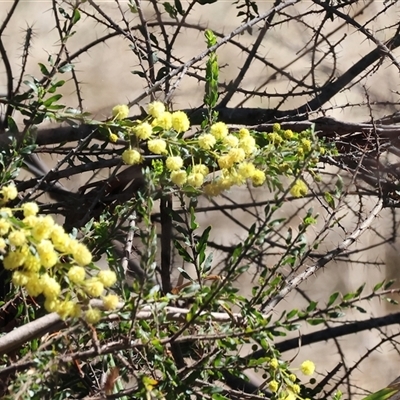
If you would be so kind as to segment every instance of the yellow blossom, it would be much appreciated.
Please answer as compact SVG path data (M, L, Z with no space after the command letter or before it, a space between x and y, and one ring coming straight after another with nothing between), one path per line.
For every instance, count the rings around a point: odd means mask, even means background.
M290 373L289 378L292 382L295 382L297 380L297 376L295 374L291 374Z
M278 360L275 358L271 359L271 360L269 364L271 367L271 368L275 369L278 368L279 364Z
M294 136L294 134L292 130L285 130L283 134L284 138L288 140L291 140Z
M153 132L152 126L147 122L145 122L140 124L134 128L134 132L137 138L141 139L142 140L146 140L150 138L152 136Z
M13 214L13 209L12 209L8 207L1 207L0 210L0 214L6 214L3 216L10 216L10 218Z
M301 389L300 390L300 386L297 384L295 384L291 386L291 390L296 394L299 394Z
M302 139L301 142L302 150L303 148L304 152L309 153L311 151L312 147L312 142L308 139Z
M127 118L129 114L129 107L126 105L117 105L113 107L112 111L112 115L117 119L121 120Z
M85 278L86 273L84 268L80 266L73 266L69 269L68 273L68 277L70 281L76 284L79 284L83 282Z
M73 247L72 256L77 263L77 264L81 266L85 266L91 263L92 259L92 255L88 249L85 245L81 243L78 243Z
M181 169L183 165L183 161L181 157L179 156L171 156L166 159L166 166L169 171L175 171Z
M229 155L224 155L220 157L219 157L217 161L220 168L224 169L228 169L233 166L234 162L231 157L227 156Z
M40 279L42 280L43 293L47 299L54 299L58 297L59 296L61 291L61 287L59 283L52 277L51 277L47 274L43 274Z
M229 131L228 132L228 128L226 124L222 122L217 122L210 127L210 133L218 140L220 140L227 136Z
M55 311L57 311L57 312L60 317L60 318L64 320L68 318L68 317L75 316L76 312L76 308L77 304L75 302L68 300L70 301L64 301L59 303Z
M187 180L188 184L196 188L201 186L202 185L204 181L204 177L203 174L199 173L192 173L188 175Z
M43 292L43 283L42 281L36 273L32 274L31 274L25 286L25 287L27 291L30 296L35 297L39 295Z
M4 203L5 202L8 202L9 200L13 200L17 197L18 193L17 189L15 185L11 184L12 185L4 186L0 191L1 195L2 194Z
M86 280L84 284L84 289L88 295L92 296L93 297L98 297L102 294L104 290L104 286L103 283L96 278L92 278L87 280Z
M53 297L48 297L45 299L44 306L47 312L57 312L60 304L60 302L57 298Z
M154 117L154 118L158 118L161 114L165 112L165 106L162 102L158 101L154 101L154 102L148 104L148 114Z
M172 114L172 125L173 129L179 133L184 132L185 132L189 129L190 125L189 119L185 113L181 111L177 111Z
M242 162L244 163L240 163L237 167L237 170L238 174L242 176L244 178L249 178L254 174L256 169L253 163L246 162Z
M14 272L12 276L12 283L16 286L24 286L28 283L30 276L30 275L25 272L16 270L18 271L14 271Z
M281 127L279 123L274 123L273 126L273 132L279 132L281 129Z
M308 188L305 182L301 180L296 180L290 191L291 195L295 197L301 197L305 196L308 192Z
M245 154L248 155L252 154L256 149L256 144L255 139L251 136L248 136L241 138L239 142L239 147L244 150Z
M250 136L250 134L249 130L245 128L241 128L239 131L239 135L240 139L242 139L246 137Z
M5 238L0 238L0 251L4 251L5 249L7 244L6 243L4 239Z
M51 241L49 240L43 240L36 246L40 260L40 261L43 267L47 268L51 268L52 267L56 264L58 260L58 256L54 249L54 247Z
M26 254L22 251L19 249L17 250L8 252L8 254L4 257L3 262L4 268L7 270L12 270L22 266L26 258Z
M25 260L23 264L25 270L32 272L37 272L40 270L41 266L41 261L38 256L33 254L29 252L27 255Z
M233 163L238 163L242 162L245 158L245 151L241 148L231 148L228 153L228 157L230 157Z
M292 391L288 391L286 395L283 400L296 400L296 396Z
M187 180L187 174L185 170L180 170L178 171L172 171L170 177L171 181L175 184L179 186L181 186L185 184Z
M140 164L142 160L141 154L136 150L134 149L126 149L122 154L122 161L127 165L131 165Z
M277 133L275 132L271 132L273 133L268 133L267 138L275 145L280 145L283 141L282 137Z
M11 226L9 222L6 219L0 218L0 235L2 235L2 236L7 234Z
M85 319L87 323L91 324L95 324L100 321L101 317L101 314L100 310L94 308L90 308L86 311L85 315Z
M66 252L69 243L72 239L70 237L64 230L60 225L55 225L50 236L50 238L54 246L57 250L62 252Z
M207 176L209 173L209 168L204 164L197 164L192 167L192 173L199 173L203 175L203 176Z
M119 301L118 296L110 294L111 295L108 295L103 297L103 304L105 309L108 310L115 310L117 306Z
M166 153L166 144L165 140L161 139L152 139L154 140L149 140L147 144L150 151L155 154L161 154Z
M39 210L39 209L38 205L34 202L26 202L28 203L24 203L21 207L24 215L24 217L32 216L36 216Z
M40 218L34 215L28 215L30 216L26 216L22 221L27 227L32 228L38 223L39 219Z
M18 230L11 232L8 237L9 243L14 246L22 246L26 241L26 236L24 231L22 230Z
M223 190L223 188L217 183L219 182L211 182L203 187L203 191L205 195L212 197L214 196L218 196Z
M199 136L198 140L198 144L200 148L207 150L209 150L214 147L215 143L216 143L216 139L213 135L209 134L203 134Z
M300 368L303 374L308 376L313 374L315 370L315 365L312 361L308 360L307 360L302 363Z
M239 139L235 136L232 134L228 134L227 136L223 138L223 144L230 147L237 147L239 143Z
M277 392L278 388L279 388L279 384L276 380L272 380L269 384L269 388L273 393Z
M252 175L251 178L253 186L262 186L264 183L266 179L266 176L264 172L260 170L256 169Z
M117 142L118 138L118 135L114 134L115 133L111 133L110 132L109 137L110 142L114 143Z
M228 176L217 181L218 185L220 186L222 190L229 190L234 184L230 178Z
M40 241L49 238L52 232L52 230L55 224L53 218L48 215L44 217L41 216L37 218L36 222L32 228L32 236L33 236L35 240Z
M116 283L117 279L117 277L114 271L108 270L103 270L98 273L97 277L102 283L105 287L110 287Z
M152 125L160 127L166 130L171 129L172 127L172 115L170 112L166 111L161 114L153 121Z

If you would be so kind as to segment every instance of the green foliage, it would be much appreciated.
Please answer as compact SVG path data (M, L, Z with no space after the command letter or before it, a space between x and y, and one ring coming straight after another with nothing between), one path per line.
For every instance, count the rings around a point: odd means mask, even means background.
M89 397L96 391L103 396L144 399L229 399L228 382L237 379L243 384L248 380L246 370L260 373L264 382L253 395L278 400L331 398L341 400L340 390L324 398L324 376L310 380L304 377L314 372L314 364L310 360L288 359L278 350L282 340L305 325L320 326L339 321L349 309L365 314L361 301L379 298L395 304L387 295L393 281L379 282L368 295L364 285L347 293L327 293L326 302L309 299L304 306L288 304L281 313L275 313L275 306L308 277L305 273L323 257L313 253L325 239L322 234L313 240L313 233L323 217L308 205L291 220L281 214L289 200L305 201L318 179L321 159L338 155L335 145L319 139L313 127L295 132L278 123L264 129L229 127L219 119L218 107L221 70L216 51L217 35L207 29L204 33L206 41L203 99L206 111L200 126L191 127L188 115L160 101L151 101L140 117L130 118L128 105L115 105L108 120L96 121L87 113L60 103L63 98L61 91L68 79L59 76L75 73L75 64L53 56L38 64L38 72L24 81L26 91L15 95L10 103L14 113L25 117L23 124L17 124L12 115L8 116L8 132L14 139L0 151L0 223L9 223L12 227L1 233L0 259L11 273L12 287L1 307L16 301L15 319L20 326L43 318L46 312L56 311L66 321L59 331L31 337L11 351L1 352L0 365L10 379L4 399L60 399ZM20 197L7 198L6 193L19 176L20 170L37 148L34 132L47 121L66 123L74 127L82 123L92 133L67 150L55 173L63 173L62 164L74 169L73 154L89 171L92 164L105 162L117 169L100 186L90 183L77 192L72 214L79 214L57 245L53 228L42 238L29 235L25 249L33 258L39 255L38 246L45 240L53 244L57 260L50 266L43 263L34 272L22 261L7 267L7 257L21 246L12 242L9 231L29 233L31 228L23 214L28 200L43 183L53 185L59 178L38 178L31 192L20 191ZM223 257L210 243L216 225L203 226L199 217L200 201L217 201L236 187L267 188L270 194L262 210L259 206L249 227ZM151 65L155 84L166 77L170 67L151 49L161 46L159 38L142 26L150 51L144 55L137 42L129 46ZM83 264L91 282L99 283L101 273L96 265L103 257L115 278L108 286L103 281L98 294L89 293L87 281L75 282L70 272L75 263ZM66 46L85 12L77 1L75 6L59 8L61 45ZM129 195L113 191L122 176L116 173L123 163L133 170L141 181ZM319 200L328 204L323 210L336 211L345 192L343 179L337 175L333 190L326 190ZM42 290L36 293L26 284L34 277L40 282L48 275L59 280L57 293L52 297ZM246 22L258 15L258 7L255 1L236 1L239 16ZM183 20L187 14L179 0L160 4L170 18ZM66 244L79 241L85 252L92 252L84 263ZM253 274L251 295L242 295L237 283ZM110 287L121 303L108 308L103 286ZM127 277L132 247L138 254L131 283ZM386 399L395 392L385 389L364 400ZM130 12L143 18L139 2L130 1ZM147 79L149 71L142 69L131 73ZM73 312L66 312L60 305L74 305ZM243 356L242 348L252 348L251 356ZM93 307L93 297L100 297L100 306ZM158 61L164 64L156 73L153 67ZM340 225L338 217L325 226ZM115 244L118 240L124 245L117 252ZM56 207L50 207L43 212L58 212ZM216 1L197 1L202 6ZM56 150L62 152L64 143L59 143Z

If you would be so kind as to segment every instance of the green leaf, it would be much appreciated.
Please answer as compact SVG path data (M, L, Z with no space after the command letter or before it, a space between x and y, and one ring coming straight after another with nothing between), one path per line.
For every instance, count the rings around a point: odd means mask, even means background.
M340 198L341 194L342 194L344 185L343 180L340 176L341 175L337 175L337 180L335 186L335 197Z
M384 286L384 290L386 290L392 286L394 284L395 280L393 279L389 280Z
M199 253L204 252L207 247L208 240L209 238L209 234L211 230L211 226L208 226L203 232L203 233L198 242L196 246L196 250L198 254Z
M392 388L388 387L390 388L385 388L378 391L362 399L363 400L384 400L388 399L399 391L400 390Z
M192 231L196 230L199 226L199 225L196 221L196 216L195 211L193 207L191 207L190 210L190 228Z
M295 309L292 310L287 314L286 319L288 320L292 318L296 315L297 315L299 310Z
M62 73L69 72L74 69L75 66L72 64L65 64L64 66L60 67L58 71L60 72L58 73Z
M164 2L163 5L165 10L171 18L176 18L178 11L174 6L167 2Z
M75 24L81 19L81 17L80 13L78 9L75 9L74 12L72 19L72 23Z
M330 208L334 210L335 208L335 201L333 197L330 193L326 192L324 194L324 199Z
M34 91L34 93L38 93L38 88L36 84L34 82L26 80L25 82L24 80L24 84Z
M50 73L47 69L45 65L41 63L38 63L38 64L40 68L41 73L46 76L49 76L50 74Z
M43 105L47 107L51 105L53 103L57 101L62 98L62 96L61 94L57 94L47 99L43 102Z
M307 312L311 312L315 310L317 306L318 303L314 301L311 301L306 310Z
M378 283L374 286L373 291L374 292L378 291L385 283L385 281L381 281L383 282Z
M184 278L190 281L194 281L193 280L189 274L183 269L179 267L178 270Z
M179 14L183 16L185 13L185 12L182 7L182 5L180 1L181 0L176 0L175 1L174 0L175 6Z
M177 249L179 254L184 260L185 261L190 263L194 263L194 261L192 257L182 245L177 241L174 242L176 249Z
M307 319L307 323L308 323L313 326L321 324L325 322L324 318L309 318L311 319Z
M59 81L58 81L52 84L48 90L48 93L53 93L55 92L57 88L63 86L65 84L65 80L61 80Z
M331 295L327 304L327 307L329 307L335 302L338 297L340 293L338 292L336 292Z

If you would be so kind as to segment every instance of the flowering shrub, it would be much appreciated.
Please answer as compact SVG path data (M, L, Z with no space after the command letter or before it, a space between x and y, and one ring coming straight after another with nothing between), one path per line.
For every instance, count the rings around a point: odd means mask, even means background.
M111 294L104 296L105 289L113 286L116 281L116 276L115 272L108 270L98 272L95 276L89 277L89 269L92 265L92 255L86 246L65 232L61 226L55 223L52 217L39 215L39 206L33 202L27 202L18 207L9 208L5 207L0 208L0 249L4 268L12 272L12 282L15 286L24 288L29 296L36 297L40 295L44 296L44 307L49 312L57 312L62 319L84 315L87 322L93 324L100 320L101 314L99 310L92 309L88 303L90 298L102 298L104 302L104 307L109 310L115 309L118 302L118 296ZM8 185L1 188L2 201L3 205L15 199L18 193L14 185Z
M216 196L234 186L240 186L249 182L255 187L266 185L272 189L282 189L281 176L297 176L316 167L319 157L325 154L327 148L317 141L311 130L295 133L290 130L283 130L277 122L273 127L273 131L269 133L261 133L243 128L230 131L224 122L214 122L196 132L188 132L190 125L187 115L180 111L169 113L162 102L156 101L148 104L148 116L143 120L132 121L128 120L123 121L122 115L128 116L128 112L123 113L115 110L127 110L125 105L114 106L113 113L119 115L117 128L119 135L129 143L129 148L122 153L122 161L128 165L142 164L147 154L159 155L165 161L159 174L159 181L166 185L178 186L184 193L203 193L209 196ZM291 194L295 197L306 196L308 189L303 179L297 179L291 189ZM116 128L115 121L107 127L109 132ZM110 133L109 139L114 142L115 133Z
M267 204L241 240L227 252L221 268L213 271L213 252L208 244L211 226L200 229L195 206L200 196L216 197L236 186L267 187L281 203L291 194L295 198L306 196L313 179L318 177L318 163L323 155L335 155L335 149L317 138L312 128L299 132L285 129L278 123L262 132L248 127L233 128L218 119L218 57L213 48L217 39L210 30L205 35L209 52L205 70L206 85L204 99L207 111L202 122L193 127L185 111L169 111L169 104L154 100L148 104L146 116L131 118L129 105L117 105L112 109L110 118L103 122L93 121L87 114L74 112L54 103L61 97L53 94L64 81L47 80L49 73L42 64L47 79L30 81L22 113L30 118L29 129L46 119L84 123L91 133L63 158L75 172L74 161L81 160L79 171L95 170L111 165L114 169L108 179L91 182L73 193L78 200L65 212L66 217L81 207L91 218L70 231L56 223L39 202L29 201L30 193L21 193L18 201L18 173L23 157L36 149L36 144L23 143L10 157L15 167L3 173L0 190L0 258L5 270L11 274L12 289L9 294L34 297L39 311L57 312L69 328L50 338L32 335L16 345L16 351L0 344L3 368L16 367L6 391L11 398L42 399L86 398L94 393L100 398L113 393L118 397L149 399L230 398L230 394L222 391L223 384L239 379L238 389L247 385L246 369L259 372L265 382L252 390L257 398L268 396L274 400L312 399L319 391L295 370L308 377L314 373L315 365L309 359L302 363L285 361L276 345L276 337L297 329L300 322L320 323L326 315L333 319L335 297L323 311L311 302L308 308L289 310L276 319L271 311L288 286L289 278L299 271L311 247L306 244L305 233L318 220L311 210L302 218L296 236L274 214L280 207ZM234 283L260 259L250 298L240 295ZM278 225L281 241L281 258L274 265L264 264L264 255ZM98 271L88 246L105 256L110 269ZM192 275L172 261L176 255L193 268ZM79 20L78 2L69 18L71 29ZM250 344L255 353L251 358L242 356L239 351ZM27 309L25 324L42 317ZM128 182L120 180L125 171L138 173ZM103 144L91 143L92 134L106 139ZM111 311L117 308L120 299L124 306L114 313L103 316L102 310ZM54 180L41 175L35 185ZM137 253L138 262L130 264L132 249ZM125 389L121 379L133 381L132 387ZM133 282L128 283L129 266L133 266ZM137 175L145 181L144 185L134 185ZM135 168L126 168L119 174L121 162ZM157 200L160 210L158 217L153 214ZM92 299L100 299L102 307L97 307ZM54 172L66 172L58 165ZM77 240L79 228L84 240ZM10 124L17 130L10 116Z

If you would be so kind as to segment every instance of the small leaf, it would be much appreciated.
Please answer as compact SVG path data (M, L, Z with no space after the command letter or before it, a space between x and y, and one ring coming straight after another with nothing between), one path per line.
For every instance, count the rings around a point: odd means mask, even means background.
M75 9L74 12L72 19L72 23L75 24L81 19L81 17L80 13L78 9Z
M299 310L295 309L292 310L287 314L286 319L288 320L292 318L296 315L297 315Z
M38 64L40 68L41 73L46 76L49 76L50 74L45 65L41 63L38 63Z
M378 291L385 283L385 281L381 281L383 282L378 283L374 286L373 291L374 292Z
M318 303L314 301L311 301L309 305L306 310L307 312L311 312L315 310L317 306Z
M58 71L61 73L69 72L74 69L75 66L72 64L65 64L64 66L60 67Z
M178 270L184 278L190 281L194 281L193 280L189 274L184 269L180 268L178 268Z
M335 186L335 197L340 198L341 194L342 194L344 185L343 180L340 175L337 175L337 180Z
M53 103L57 101L62 98L62 96L61 94L57 94L47 99L43 102L43 105L47 107L51 105Z
M331 295L327 304L327 307L329 307L335 302L339 295L339 292L336 292Z
M384 400L388 399L394 395L394 394L398 393L398 389L390 388L391 387L383 389L382 389L362 399L363 400Z
M310 318L312 319L307 319L307 323L308 323L313 326L321 324L325 322L324 318Z
M324 198L329 207L334 210L335 208L335 201L333 197L330 193L326 192L324 194Z

